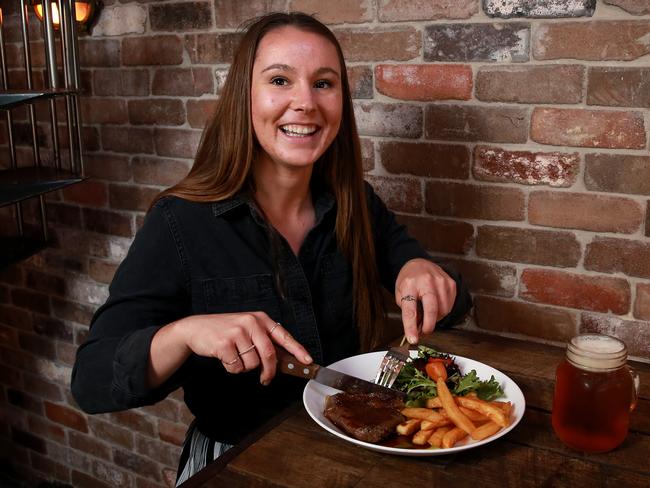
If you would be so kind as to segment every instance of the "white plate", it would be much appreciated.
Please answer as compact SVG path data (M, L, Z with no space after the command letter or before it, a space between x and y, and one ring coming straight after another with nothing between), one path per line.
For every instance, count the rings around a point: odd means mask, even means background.
M303 401L307 411L314 421L326 430L344 440L375 451L399 455L412 456L428 456L448 454L476 447L490 442L504 435L514 428L522 419L525 408L525 399L520 389L513 380L499 371L482 363L459 356L453 356L463 375L474 369L481 380L489 380L492 374L500 384L506 395L497 400L510 401L513 406L512 421L510 425L489 438L479 441L468 438L449 448L410 449L406 448L388 447L361 441L349 436L341 431L325 417L323 413L327 396L335 394L339 391L311 380L307 384L303 393ZM335 370L367 380L373 381L385 351L379 351L355 356L341 360L328 366Z

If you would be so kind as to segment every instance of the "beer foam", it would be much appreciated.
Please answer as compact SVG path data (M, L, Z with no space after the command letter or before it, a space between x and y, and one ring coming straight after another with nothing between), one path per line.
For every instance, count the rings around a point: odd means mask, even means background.
M575 337L572 341L573 344L584 351L600 354L613 354L621 352L625 349L625 345L620 341L612 337L603 335L584 335Z
M580 368L591 371L610 371L619 368L625 364L627 357L627 352L625 344L618 339L610 336L598 334L585 334L573 337L567 347L566 357L571 363Z

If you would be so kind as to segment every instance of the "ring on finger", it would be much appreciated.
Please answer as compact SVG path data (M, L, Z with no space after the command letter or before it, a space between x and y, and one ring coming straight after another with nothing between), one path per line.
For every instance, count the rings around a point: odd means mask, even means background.
M246 353L254 349L255 349L256 346L254 344L250 344L252 345L242 351L238 352L238 355L241 356Z
M237 356L236 358L231 361L225 362L222 363L229 366L235 364L238 360L239 362L239 356Z
M416 297L413 295L412 295L408 294L410 295L405 295L401 297L400 302L406 301L411 302L416 301Z
M279 326L280 326L280 323L278 322L276 322L274 326L269 330L269 335L272 335L275 329Z

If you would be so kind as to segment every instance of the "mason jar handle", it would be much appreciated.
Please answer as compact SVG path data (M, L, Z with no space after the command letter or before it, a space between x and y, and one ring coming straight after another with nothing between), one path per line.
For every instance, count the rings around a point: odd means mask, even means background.
M632 401L630 405L630 412L634 410L637 404L640 386L640 379L638 374L635 370L628 366L628 371L632 377L633 383L632 397Z

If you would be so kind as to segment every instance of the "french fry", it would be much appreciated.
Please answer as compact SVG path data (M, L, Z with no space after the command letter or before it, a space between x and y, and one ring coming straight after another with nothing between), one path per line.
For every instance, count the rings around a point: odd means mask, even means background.
M421 419L409 419L397 425L396 430L398 434L408 436L412 434L417 431L420 427Z
M429 437L428 442L432 447L440 448L442 446L442 442L444 435L453 428L449 426L443 426L435 429L431 436Z
M457 442L465 438L467 434L462 428L458 427L454 427L445 433L442 440L442 448L450 448L454 446Z
M423 420L427 420L434 423L444 419L444 417L439 413L435 412L431 409L414 407L406 408L401 410L401 413L408 418L411 418Z
M491 419L480 412L461 406L459 406L459 410L463 413L473 422L485 422Z
M434 429L429 429L425 430L420 430L414 434L412 439L412 443L416 445L425 445L430 437L434 431Z
M498 425L505 428L509 423L509 418L508 420L500 408L493 405L488 402L476 398L458 397L456 399L459 405L463 406L470 409L475 410L483 414Z
M431 409L438 408L442 408L442 404L439 397L431 397L433 398L428 398L426 401L426 407Z
M444 410L455 425L460 428L468 434L471 434L475 427L471 420L464 414L459 409L444 380L438 377L437 384L438 396L440 399ZM444 444L444 438L443 440L443 446Z
M482 440L497 433L502 427L494 422L490 421L478 427L473 431L471 435L472 439L477 440Z

